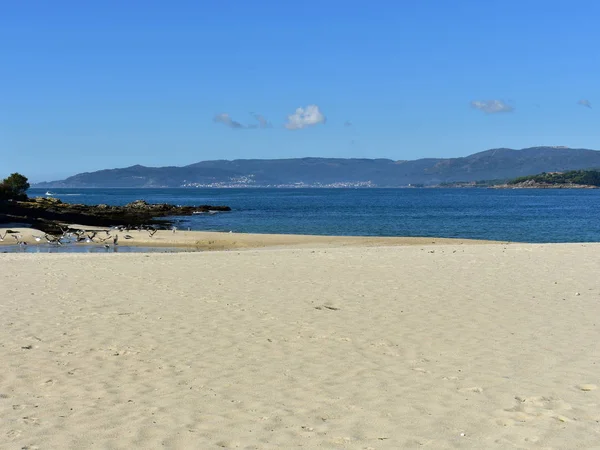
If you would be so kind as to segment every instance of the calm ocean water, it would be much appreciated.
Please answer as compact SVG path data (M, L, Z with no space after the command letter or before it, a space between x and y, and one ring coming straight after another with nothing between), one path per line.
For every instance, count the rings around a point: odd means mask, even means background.
M70 203L123 205L137 199L143 199L151 203L170 203L182 205L229 205L232 212L179 218L179 227L183 229L261 233L384 236L419 236L484 239L526 242L600 242L600 190L504 190L482 189L54 189L55 197ZM46 190L30 189L29 196L44 196Z

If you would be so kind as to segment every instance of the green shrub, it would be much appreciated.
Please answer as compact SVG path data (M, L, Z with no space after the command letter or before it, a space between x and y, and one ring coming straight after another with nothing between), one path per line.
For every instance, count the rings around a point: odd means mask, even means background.
M14 173L0 182L0 200L27 200L27 196L26 191L31 187L26 177L18 173Z

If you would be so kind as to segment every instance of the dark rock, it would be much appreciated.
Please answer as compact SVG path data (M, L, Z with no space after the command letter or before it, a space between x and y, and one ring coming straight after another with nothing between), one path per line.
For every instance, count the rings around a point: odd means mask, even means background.
M146 208L152 205L149 205L146 201L142 200L136 200L124 206L127 208Z
M31 200L18 202L0 202L0 224L14 222L25 223L48 233L54 233L60 231L60 225L72 223L94 226L106 226L125 225L130 226L153 225L165 227L172 225L172 221L159 218L182 216L188 216L199 211L230 211L231 207L225 206L202 205L198 206L179 206L167 204L150 204L143 200L137 200L124 206L70 204L62 202L55 198L36 198Z
M45 204L61 204L62 202L60 199L52 197L37 197L32 200L36 202L36 203Z

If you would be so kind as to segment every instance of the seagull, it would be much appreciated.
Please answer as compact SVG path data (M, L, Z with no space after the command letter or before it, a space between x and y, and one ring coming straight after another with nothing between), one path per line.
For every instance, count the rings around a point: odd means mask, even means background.
M155 229L148 229L149 237L153 237L153 235L159 230Z
M34 238L36 242L40 242L42 238L39 236L33 235L33 239Z
M175 233L177 229L177 227L175 226L172 227L172 232Z
M22 236L19 234L13 234L12 236L16 241L17 244L21 246L24 246L28 244L26 242L22 240Z
M9 229L3 234L5 235L0 234L0 242L4 241L4 238L9 234L14 234L18 232Z
M61 241L60 242L60 237L55 236L46 234L44 236L48 243L53 244L59 245L59 246L63 245Z

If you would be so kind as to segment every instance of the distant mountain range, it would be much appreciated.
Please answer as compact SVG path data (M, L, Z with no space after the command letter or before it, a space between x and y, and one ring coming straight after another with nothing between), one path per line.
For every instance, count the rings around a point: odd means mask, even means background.
M585 149L574 149L563 147L534 147L518 150L504 148L492 149L465 157L444 159L430 158L406 161L396 161L388 159L357 159L321 158L225 160L204 161L181 167L147 167L139 165L117 169L110 169L78 174L59 181L37 183L34 187L53 188L61 187L76 188L98 188L217 187L400 187L412 185L434 185L458 181L503 180L545 172L555 172L582 169L600 168L600 151Z

